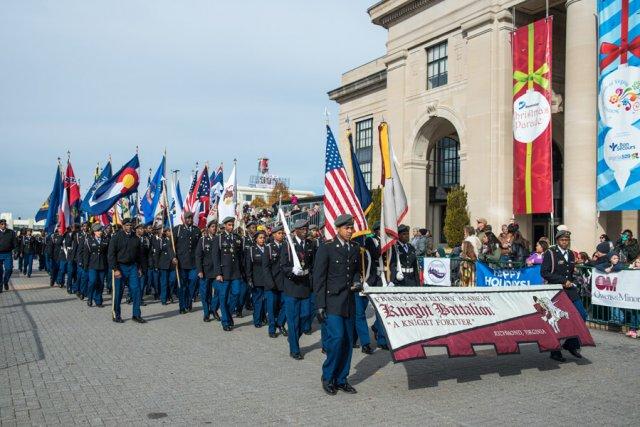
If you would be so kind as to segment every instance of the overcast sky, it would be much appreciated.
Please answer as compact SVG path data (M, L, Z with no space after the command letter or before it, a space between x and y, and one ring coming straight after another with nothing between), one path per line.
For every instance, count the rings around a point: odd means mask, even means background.
M132 156L139 145L144 192L149 167L155 169L166 146L169 168L182 170L181 183L184 190L196 160L215 166L222 160L228 173L234 157L238 159L238 184L248 185L249 176L257 171L257 158L264 155L271 159L271 173L290 177L292 187L322 192L325 137L323 112L326 106L332 111L331 124L335 129L337 105L328 100L327 91L339 86L341 73L384 54L386 31L370 23L366 10L374 0L259 1L167 0L126 1L88 0L65 1L3 0L0 16L0 172L0 212L13 212L15 217L32 217L51 189L57 157L65 159L67 150L71 150L71 159L84 196L97 162L104 164L108 155L112 154L114 171Z

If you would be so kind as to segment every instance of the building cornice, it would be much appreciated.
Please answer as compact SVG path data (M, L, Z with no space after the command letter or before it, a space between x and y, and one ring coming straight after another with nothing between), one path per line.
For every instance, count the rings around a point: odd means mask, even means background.
M368 9L368 12L374 24L379 25L387 29L398 22L408 18L442 0L422 0L396 1L397 6L390 5L388 0L386 1L381 1L375 4Z
M340 104L350 99L382 89L386 88L387 74L387 70L385 69L335 89L328 92L329 99L337 102Z

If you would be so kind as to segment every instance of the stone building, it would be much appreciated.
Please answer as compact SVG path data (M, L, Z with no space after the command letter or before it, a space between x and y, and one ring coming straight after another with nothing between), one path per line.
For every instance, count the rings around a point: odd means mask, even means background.
M384 27L388 33L385 55L343 74L340 86L327 94L340 105L339 136L343 156L347 155L346 128L351 127L360 165L373 188L377 187L380 171L377 126L382 120L388 121L391 141L400 166L402 182L410 202L408 225L424 225L433 230L436 240L444 241L442 230L448 189L455 185L465 185L468 192L471 218L486 217L495 228L512 219L513 144L512 139L512 75L510 31L546 16L545 0L383 0L367 9L373 24ZM567 224L572 229L575 248L592 251L600 233L607 232L614 238L622 227L638 231L638 212L596 212L596 121L597 89L596 66L596 0L549 0L549 15L553 17L553 112L552 119L555 222ZM550 234L550 215L525 215L516 217L528 239Z

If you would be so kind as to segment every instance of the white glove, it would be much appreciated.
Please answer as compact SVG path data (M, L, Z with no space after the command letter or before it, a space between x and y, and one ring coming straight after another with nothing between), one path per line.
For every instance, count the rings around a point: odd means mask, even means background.
M292 270L292 273L297 276L302 276L303 274L303 272L301 268L294 266Z
M388 282L387 285L387 287L393 287L395 286L393 282Z

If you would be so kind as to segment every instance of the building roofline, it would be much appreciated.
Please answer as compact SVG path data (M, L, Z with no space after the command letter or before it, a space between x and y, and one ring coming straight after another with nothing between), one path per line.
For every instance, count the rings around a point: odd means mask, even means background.
M387 70L384 69L367 76L327 92L329 99L341 103L353 98L359 96L381 89L386 88L387 74Z
M387 29L394 24L403 20L443 0L407 0L403 1L399 0L396 2L399 3L396 7L392 7L388 10L384 10L383 6L392 0L383 0L376 3L367 9L367 12L375 25L379 25Z

